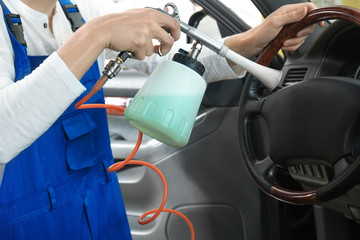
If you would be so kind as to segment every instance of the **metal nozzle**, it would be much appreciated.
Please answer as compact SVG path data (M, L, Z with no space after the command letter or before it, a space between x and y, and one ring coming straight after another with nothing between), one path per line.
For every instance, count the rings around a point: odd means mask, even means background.
M197 58L200 53L202 49L202 45L195 41L193 45L192 46L190 53L189 52L188 56L193 58L196 59L197 59Z

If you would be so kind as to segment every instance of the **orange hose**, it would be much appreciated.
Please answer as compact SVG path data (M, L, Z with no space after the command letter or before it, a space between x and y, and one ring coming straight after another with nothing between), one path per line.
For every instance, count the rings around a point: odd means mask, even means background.
M161 212L167 212L176 214L181 217L186 221L189 226L191 233L191 240L195 240L195 233L194 228L190 220L183 214L178 211L172 209L168 209L164 208L167 198L168 193L168 189L166 180L164 176L158 168L151 164L147 162L136 160L131 160L135 155L140 147L142 141L143 133L139 131L137 142L134 148L128 157L123 161L115 163L108 168L108 172L114 172L119 170L128 164L134 164L147 166L157 172L161 179L163 183L164 192L162 201L159 208L151 210L145 213L138 218L138 223L143 225L147 224L151 222L157 218ZM88 100L97 92L101 89L108 79L106 75L102 75L102 76L93 87L89 93L77 103L76 102L75 108L79 109L100 108L110 109L121 112L125 112L125 108L113 105L105 104L83 104ZM155 214L148 219L144 221L143 219L150 214Z

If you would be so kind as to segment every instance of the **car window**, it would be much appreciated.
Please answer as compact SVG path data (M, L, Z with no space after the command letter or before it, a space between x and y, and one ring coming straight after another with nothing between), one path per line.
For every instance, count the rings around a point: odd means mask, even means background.
M252 27L259 25L262 22L263 18L261 14L257 8L255 6L251 0L243 0L239 1L229 0L219 0L222 2L226 5L236 13L237 13L239 17Z
M252 2L251 0L243 0L239 1L227 0L218 0L223 3L238 15L242 20L246 22L249 26L254 27L258 25L262 22L263 18L259 11ZM220 39L221 37L220 31L216 22L212 17L208 16L204 17L198 26L198 30L215 39Z
M316 6L320 7L324 7L338 5L344 5L353 7L358 8L360 8L360 1L358 0L312 0L312 1Z

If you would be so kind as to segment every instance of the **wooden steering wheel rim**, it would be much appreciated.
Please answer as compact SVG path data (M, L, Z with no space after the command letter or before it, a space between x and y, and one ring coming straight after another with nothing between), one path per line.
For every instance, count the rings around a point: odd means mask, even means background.
M294 37L300 31L310 25L323 21L334 19L341 19L348 20L360 25L360 10L358 9L346 6L337 6L333 7L330 7L315 9L311 11L299 22L286 25L277 36L277 37L270 42L263 50L259 56L256 62L262 65L267 66L269 65L277 53L281 48L284 42L289 39Z

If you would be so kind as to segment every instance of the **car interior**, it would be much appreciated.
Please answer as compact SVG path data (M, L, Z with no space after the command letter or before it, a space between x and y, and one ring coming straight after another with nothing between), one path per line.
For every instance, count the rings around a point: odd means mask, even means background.
M145 135L140 148L134 158L154 164L166 177L169 190L166 207L179 211L189 218L194 227L196 240L338 240L360 240L360 116L360 5L357 1L336 0L315 2L319 9L302 21L285 27L276 39L267 46L261 54L252 60L281 72L280 85L271 91L249 72L242 78L211 83L207 87L188 144L181 148L172 147ZM151 224L139 225L138 218L145 212L159 206L164 190L158 174L143 166L130 165L117 172L118 179L123 195L133 240L178 240L190 239L190 231L186 222L178 216L170 213L162 213ZM207 16L215 21L222 37L247 31L252 27L223 0L192 0L199 10L189 18L188 24L197 28ZM108 118L112 150L115 161L121 162L129 155L137 141L138 131L126 122L124 115L108 111ZM130 69L126 69L104 86L107 104L115 100L126 106L149 77ZM316 26L314 31L296 52L279 52L283 42L299 30L320 21L324 21L325 27ZM308 1L302 0L250 0L264 18L283 5ZM241 6L242 0L232 1ZM186 38L190 44L193 39Z

